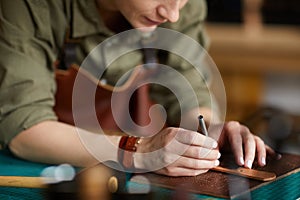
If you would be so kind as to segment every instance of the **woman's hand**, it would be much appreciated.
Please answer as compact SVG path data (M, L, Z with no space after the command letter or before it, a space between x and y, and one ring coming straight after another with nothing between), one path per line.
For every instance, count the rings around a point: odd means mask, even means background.
M142 138L137 148L137 151L134 156L134 163L136 168L145 169L150 171L154 171L157 173L172 176L194 176L206 172L219 164L218 158L221 156L217 148L218 144L215 140L209 137L206 137L200 133L187 130L180 128L176 128L168 127L152 137L146 138Z
M225 123L223 127L220 132L220 125L213 125L209 130L209 135L218 141L220 151L226 151L231 150L234 155L236 163L241 166L248 167L246 168L251 168L254 160L256 159L259 166L263 166L266 165L266 158L267 154L273 156L277 155L274 150L264 143L261 138L251 133L249 129L245 126L235 121L230 121Z

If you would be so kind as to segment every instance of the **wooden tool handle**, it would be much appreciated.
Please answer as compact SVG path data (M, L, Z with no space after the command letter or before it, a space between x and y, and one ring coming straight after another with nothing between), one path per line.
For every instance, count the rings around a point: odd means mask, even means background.
M253 169L243 168L244 167L239 167L235 169L226 168L224 167L218 166L214 168L213 169L213 170L222 172L231 174L245 177L262 181L270 181L275 179L276 178L276 174L271 172L261 171Z
M45 188L46 186L45 178L43 177L31 177L13 176L0 176L0 186L9 187L13 187L32 188Z
M42 177L36 177L16 176L0 176L0 187L11 187L30 188L46 188L47 186L47 182L48 182L54 179ZM107 185L109 192L114 193L118 190L118 179L114 176L113 176L109 178L107 182Z

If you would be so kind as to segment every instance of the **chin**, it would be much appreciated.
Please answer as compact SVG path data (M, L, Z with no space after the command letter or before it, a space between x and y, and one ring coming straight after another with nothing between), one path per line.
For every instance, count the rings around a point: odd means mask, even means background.
M150 32L151 32L155 30L157 27L158 26L152 26L150 27L139 27L138 29L142 32L147 32L145 33Z

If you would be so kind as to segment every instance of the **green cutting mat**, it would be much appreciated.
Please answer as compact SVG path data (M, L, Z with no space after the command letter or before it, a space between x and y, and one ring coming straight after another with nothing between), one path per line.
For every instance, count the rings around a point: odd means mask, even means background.
M46 167L50 166L48 165L47 165L36 163L26 161L19 159L15 157L7 150L1 150L0 153L0 175L3 176L40 176L41 171ZM5 187L0 187L0 200L18 200L22 199L27 200L35 200L44 199L44 194L42 189L19 188Z
M248 197L255 200L274 200L272 199L281 200L294 200L300 197L300 172L298 172L277 180L255 190L248 194ZM0 150L0 175L15 176L40 176L41 171L46 167L50 166L48 165L30 162L19 159L15 157L7 150ZM45 199L45 192L41 189L14 188L8 187L0 187L0 200L18 200L22 199L27 200L36 200ZM175 199L177 194L177 193L171 190L163 188L157 187L152 187L154 194L154 199ZM188 194L187 195L188 200L196 199L217 199L212 197L204 195ZM140 184L129 182L128 185L136 188L140 187L141 189L146 186ZM241 199L239 196L235 199Z

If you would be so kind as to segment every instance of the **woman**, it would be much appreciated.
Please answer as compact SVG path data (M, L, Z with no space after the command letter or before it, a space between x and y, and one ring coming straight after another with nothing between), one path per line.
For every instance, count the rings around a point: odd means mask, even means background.
M189 36L206 46L203 22L206 13L204 1L194 0L104 0L88 1L82 0L48 1L44 0L34 1L16 1L5 0L0 3L1 12L0 47L0 65L1 83L0 88L1 110L0 127L1 141L8 145L9 149L18 157L33 161L55 164L62 163L69 163L76 166L89 166L99 162L83 144L77 134L76 127L58 121L53 109L54 104L55 86L53 64L58 58L63 47L66 30L69 29L71 39L81 39L79 46L76 50L79 63L84 59L88 52L105 39L115 34L131 28L140 28L145 32L150 32L160 26L171 28ZM190 105L182 117L186 129L182 128L168 127L151 137L139 138L135 153L125 156L118 161L118 148L121 136L107 136L113 145L109 145L104 135L84 131L80 133L95 140L101 150L97 152L97 157L104 161L110 160L124 163L128 158L132 168L152 170L153 165L162 167L154 172L172 176L193 176L203 173L219 164L220 152L224 147L229 148L233 151L237 164L251 169L253 161L257 159L259 166L265 166L267 153L274 154L273 150L268 147L260 138L252 134L249 129L237 122L225 122L220 138L214 135L206 136L189 130L189 124L197 123L197 116L200 112L206 117L207 125L214 114L205 100L202 105ZM160 155L146 160L141 156L133 156L137 153L143 153L150 152L160 148ZM196 89L198 96L205 99L207 96L201 88ZM152 90L157 94L156 100L161 101L160 88ZM106 77L113 77L115 70L106 72ZM178 155L176 149L186 148L182 155ZM175 125L177 120L170 119L168 124ZM182 73L193 74L188 69L186 73L182 68ZM177 61L170 56L169 62ZM175 146L166 145L173 141ZM166 111L172 113L172 106ZM128 63L132 67L137 63ZM169 102L163 102L167 105L173 104Z

